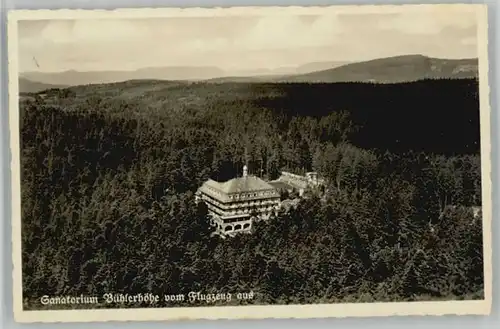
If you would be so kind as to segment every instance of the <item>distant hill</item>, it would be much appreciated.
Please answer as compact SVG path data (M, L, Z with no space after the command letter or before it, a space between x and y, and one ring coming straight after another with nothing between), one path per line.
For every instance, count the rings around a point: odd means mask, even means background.
M298 66L285 66L272 69L239 70L241 71L232 72L231 76L236 78L241 77L241 78L246 77L250 78L255 77L263 78L268 77L274 77L290 75L300 74L304 74L322 70L330 69L344 65L350 62L341 61L329 61L327 62L313 62L305 64Z
M19 88L18 88L20 93L36 93L45 90L55 88L64 88L68 86L60 85L55 85L37 82L31 81L25 78L20 77L19 80Z
M430 58L422 55L406 55L354 63L338 62L315 62L295 67L282 67L274 69L261 69L237 71L231 74L219 68L207 66L165 67L157 67L145 68L133 71L96 71L84 72L76 71L54 72L31 72L23 73L21 77L34 83L56 86L71 86L121 82L133 80L207 81L216 83L237 82L303 82L307 83L316 82L359 82L392 83L407 82L428 79L476 78L478 74L478 59L462 59L458 60ZM26 87L23 91L39 90L42 86L38 88L32 87L25 81Z
M225 75L223 70L215 67L153 67L149 68L145 68L133 71L90 71L84 72L71 70L62 72L31 72L23 73L23 77L29 80L47 84L74 86L81 85L120 82L131 80L202 80Z
M211 83L226 83L233 82L238 83L261 82L259 83L272 82L281 79L289 75L275 75L267 74L269 75L247 76L227 76L215 78L204 80Z
M445 79L474 78L478 77L478 63L477 59L461 59L457 60L432 58L420 55L406 55L348 64L332 69L318 71L300 75L291 75L279 78L276 82L363 82L386 83L394 83L407 82L428 79Z
M237 71L232 70L230 73L226 72L226 77L241 77L274 76L291 75L296 73L297 67L281 67L273 69L264 68L249 70L235 70Z
M145 68L133 71L78 71L72 70L61 72L27 72L22 74L23 78L35 82L53 85L72 86L94 84L121 82L132 80L185 80L192 81L209 80L215 82L271 82L282 77L291 75L307 73L323 69L334 68L346 62L318 62L316 63L310 63L296 67L281 67L274 69L268 69L264 68L251 70L241 70L230 73L216 67L203 66L167 67L157 67Z
M348 64L349 64L349 62L343 61L329 61L327 62L314 62L302 65L296 68L295 73L298 74L305 74L313 72L331 69Z
M283 67L265 70L266 69L247 71L240 71L233 75L218 77L211 79L207 81L220 83L225 82L275 82L283 79L287 77L319 71L338 67L347 64L347 62L314 62L295 67Z

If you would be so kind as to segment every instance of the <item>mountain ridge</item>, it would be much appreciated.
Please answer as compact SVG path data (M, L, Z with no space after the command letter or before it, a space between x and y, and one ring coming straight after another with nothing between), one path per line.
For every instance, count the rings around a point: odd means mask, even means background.
M225 71L217 67L205 66L150 67L132 71L90 71L84 72L72 70L54 73L28 72L20 74L20 92L36 92L45 89L84 85L122 82L132 80L200 81L211 83L243 82L274 83L325 83L348 82L387 83L399 83L430 79L449 79L478 78L478 58L458 59L444 59L428 57L423 55L402 55L359 62L321 62L311 63L295 67L296 72L307 71L314 68L331 67L305 73L278 74L279 70L253 69L255 75L245 76L225 75Z
M50 84L34 81L21 77L19 79L18 88L20 92L31 93L37 93L41 91L51 89L55 89L53 88L59 89L69 87L66 85L56 85Z
M137 70L123 71L118 70L98 71L81 71L71 70L59 72L24 72L20 76L31 81L35 82L58 85L65 85L70 86L94 84L121 82L131 80L199 80L209 79L214 76L223 75L223 71L217 67L201 66L178 66L174 67L150 67L142 68ZM190 79L183 79L185 75L189 75Z
M339 82L360 82L383 83L395 83L408 82L429 79L443 79L478 78L478 59L474 58L462 59L446 59L434 58L421 55L403 55L347 64L336 68L318 71L300 75L295 75L279 78L277 82L324 82L328 83Z

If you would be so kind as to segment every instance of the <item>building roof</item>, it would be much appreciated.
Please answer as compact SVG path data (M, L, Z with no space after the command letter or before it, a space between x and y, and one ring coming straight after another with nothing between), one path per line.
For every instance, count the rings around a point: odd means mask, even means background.
M247 176L243 177L235 178L225 182L218 182L210 179L203 184L199 189L203 192L213 196L220 200L224 200L226 201L230 200L229 195L234 194L251 192L270 191L274 192L277 196L277 190L274 186L255 176ZM259 196L250 196L250 199L261 197Z
M220 191L221 189L221 187L220 187L222 183L220 183L211 179L208 180L202 185L207 186L208 186L216 189Z
M244 177L235 178L220 184L220 190L223 192L228 194L246 192L253 192L269 190L274 190L275 188L271 185L258 177L254 176L248 176Z

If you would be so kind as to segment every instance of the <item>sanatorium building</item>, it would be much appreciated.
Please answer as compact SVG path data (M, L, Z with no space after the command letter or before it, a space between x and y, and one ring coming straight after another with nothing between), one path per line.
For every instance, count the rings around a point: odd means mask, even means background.
M211 216L211 224L215 229L215 233L223 237L229 236L233 236L238 233L250 233L251 231L253 222L257 220L267 220L278 211L281 205L280 196L280 191L285 189L289 191L296 190L301 195L308 186L314 187L319 185L319 181L317 177L316 173L309 173L304 176L295 175L290 173L282 172L281 176L278 180L267 182L257 176L249 175L247 166L244 166L242 177L237 177L225 182L218 182L210 179L201 186L196 193L196 198L197 202L202 201L207 205L209 215Z

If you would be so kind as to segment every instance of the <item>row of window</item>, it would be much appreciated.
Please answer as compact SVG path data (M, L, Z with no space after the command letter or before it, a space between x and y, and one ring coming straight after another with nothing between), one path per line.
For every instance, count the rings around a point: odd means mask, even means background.
M223 216L240 215L251 213L253 211L255 211L259 213L265 213L273 210L276 208L272 206L268 206L252 208L247 207L245 208L241 208L237 210L227 211L225 211L213 205L209 204L207 204L208 209L212 212L219 216Z
M235 215L240 214L249 213L253 211L259 212L263 212L270 211L274 209L274 207L260 207L262 208L250 209L244 209L231 211L227 211L226 214L229 215Z
M213 226L217 227L221 225L222 223L225 224L232 224L244 221L246 222L249 221L249 217L243 217L239 218L235 218L223 219L221 223L220 220L221 219L217 220L213 218L210 221L210 225ZM248 222L247 224L243 224L245 225L249 224Z
M233 231L246 230L250 228L250 224L248 223L247 223L243 225L239 224L237 224L233 227L232 225L228 225L223 228L221 225L218 225L218 229L221 231L224 230L222 231L228 232Z
M280 200L277 198L268 199L260 200L253 202L245 202L229 204L225 204L210 196L203 193L202 198L203 200L207 201L211 204L215 205L220 209L230 209L242 207L273 205L277 204Z
M242 216L244 217L228 218L224 218L223 221L225 223L232 223L244 221L248 221L250 218L249 216Z
M232 199L237 200L241 198L250 198L260 196L264 196L277 195L276 191L265 191L263 192L258 192L241 194L229 195L229 199L234 200Z
M248 198L260 196L264 196L277 195L276 191L262 191L264 192L259 192L247 193L239 194L229 195L229 199L234 200L232 199ZM212 187L208 186L206 186L206 190L207 189L211 192L219 196L221 196L225 194L216 189Z

